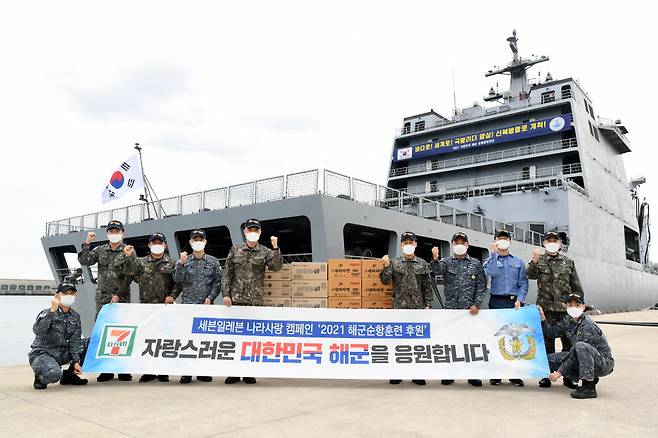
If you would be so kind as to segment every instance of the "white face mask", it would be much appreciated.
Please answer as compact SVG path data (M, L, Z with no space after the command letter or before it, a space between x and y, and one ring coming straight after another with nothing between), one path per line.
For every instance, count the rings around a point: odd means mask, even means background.
M165 249L165 246L160 244L155 244L150 247L150 249L151 253L155 255L159 255L164 253Z
M496 241L497 248L503 251L505 251L510 248L511 243L510 241L503 239Z
M121 242L123 238L123 234L121 233L111 233L113 234L108 234L108 239L111 243L115 244Z
M466 254L467 250L467 246L462 244L458 244L453 246L453 250L456 255L460 256Z
M579 307L568 307L567 310L567 312L571 317L576 318L580 317L583 313L583 309Z
M548 242L550 243L546 243L545 246L546 251L553 254L558 252L560 248L560 244L557 242Z
M402 250L405 255L410 255L414 254L415 250L415 246L410 244L408 244L402 246Z
M202 241L195 241L191 243L191 246L194 251L203 251L206 245L206 242Z
M258 241L260 236L260 233L256 232L249 232L245 234L247 241L252 243Z
M60 298L60 302L63 306L67 307L71 307L74 304L75 300L75 295L62 295Z

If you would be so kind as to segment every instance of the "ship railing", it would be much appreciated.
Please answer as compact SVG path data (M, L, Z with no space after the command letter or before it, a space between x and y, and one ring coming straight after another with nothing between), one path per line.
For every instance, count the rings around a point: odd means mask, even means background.
M458 180L443 184L437 184L430 187L429 190L425 187L410 187L406 191L412 194L423 194L434 193L439 195L455 191L465 191L476 187L491 186L498 186L523 182L531 185L533 181L549 178L553 178L582 172L582 167L580 163L567 164L569 165L558 166L522 171L506 173L482 177Z
M531 244L540 245L542 237L540 233L475 213L455 208L442 203L413 194L351 177L324 169L323 176L323 190L326 195L342 198L423 218L454 225L488 234L494 234L497 230L505 228L513 234L515 239Z
M504 104L487 108L482 106L480 111L474 111L472 106L462 108L456 110L456 115L451 119L425 120L424 125L418 125L419 129L409 126L395 129L394 134L395 138L411 134L415 134L436 128L457 123L468 120L475 119L508 112L513 110L535 106L558 101L570 99L573 97L571 93L565 93L558 95L557 93L549 99L540 95L535 96L522 100L514 100L513 105L508 104Z
M391 169L389 176L394 177L434 171L445 169L496 161L510 159L571 148L577 147L577 142L576 138L570 138L531 145L474 155L444 160L429 160L425 163L413 165L401 168Z
M104 226L111 220L119 220L126 224L138 223L158 218L165 218L258 203L262 203L284 199L317 194L319 190L319 182L320 172L318 168L306 171L288 174L230 186L202 191L163 199L147 203L143 203L50 222L46 224L46 236L52 236L96 229Z

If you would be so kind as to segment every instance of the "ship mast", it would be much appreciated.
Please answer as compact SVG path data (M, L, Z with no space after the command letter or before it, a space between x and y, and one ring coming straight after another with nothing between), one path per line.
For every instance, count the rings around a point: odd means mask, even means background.
M530 86L528 82L526 70L534 65L543 62L548 61L549 57L545 56L528 58L523 58L519 56L518 45L518 39L516 36L516 30L513 30L512 36L507 38L513 57L512 61L504 67L497 67L485 73L485 77L502 74L510 74L510 82L509 95L504 97L508 102L513 101L525 100L529 97ZM484 99L488 101L496 100L504 96L490 93L490 96Z

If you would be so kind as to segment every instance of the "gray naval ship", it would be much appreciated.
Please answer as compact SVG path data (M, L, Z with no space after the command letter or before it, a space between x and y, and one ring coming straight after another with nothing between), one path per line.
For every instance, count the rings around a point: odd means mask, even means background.
M470 255L484 261L495 230L504 228L513 233L512 252L527 261L547 230L559 231L565 253L574 260L589 302L603 311L620 311L647 307L658 301L658 277L648 258L650 242L648 204L639 200L636 189L645 179L627 180L622 155L631 152L626 126L619 120L613 121L596 116L591 99L578 82L571 78L556 80L548 73L544 79L528 80L527 69L550 59L545 57L520 58L516 32L507 39L513 56L509 64L486 71L485 76L510 75L509 91L490 90L483 102L455 111L451 119L432 111L404 118L402 127L395 132L386 187L328 170L310 170L194 193L48 222L42 242L52 273L57 281L76 273L81 277L76 307L82 313L86 334L93 326L96 268L79 267L76 257L88 230L95 230L98 237L106 235L102 229L112 218L126 223L126 243L134 245L139 256L146 254L148 235L157 231L165 234L173 257L186 249L191 229L204 228L209 236L206 251L223 261L232 245L241 243L243 222L252 216L263 220L262 242L267 243L271 235L277 235L286 261L325 261L329 258L373 258L400 254L399 233L410 229L419 235L417 254L429 261L432 246L438 245L443 256L450 254L450 237L460 230L470 237ZM536 282L532 281L528 302L536 299ZM132 302L138 302L137 290L133 284ZM105 243L101 237L93 245Z

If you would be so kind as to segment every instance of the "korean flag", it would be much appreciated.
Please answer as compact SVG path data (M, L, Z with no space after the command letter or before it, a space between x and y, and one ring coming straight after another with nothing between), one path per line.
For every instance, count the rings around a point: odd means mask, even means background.
M412 147L408 147L406 148L402 148L397 150L397 160L403 160L410 159L412 156Z
M143 176L139 160L138 155L134 155L133 157L121 163L111 175L108 182L103 191L102 196L102 204L120 198L124 194L130 191L144 187Z

